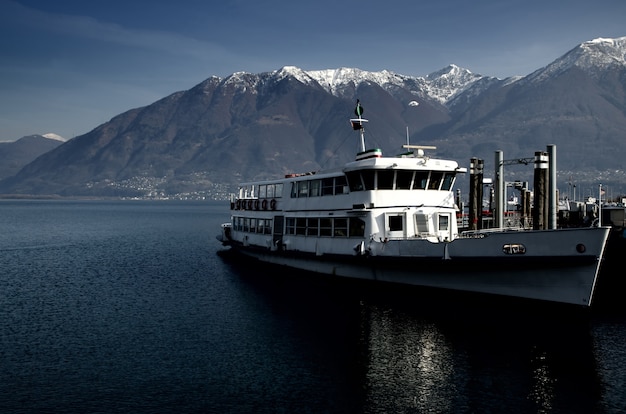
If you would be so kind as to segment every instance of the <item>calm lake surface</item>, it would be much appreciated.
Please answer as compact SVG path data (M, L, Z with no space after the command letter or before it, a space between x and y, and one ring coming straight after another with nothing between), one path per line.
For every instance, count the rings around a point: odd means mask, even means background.
M328 278L246 264L218 252L225 250L214 237L230 215L227 202L69 201L2 200L0 204L0 413L552 413L626 413L626 307L616 304L583 310L524 301L412 288L398 288Z

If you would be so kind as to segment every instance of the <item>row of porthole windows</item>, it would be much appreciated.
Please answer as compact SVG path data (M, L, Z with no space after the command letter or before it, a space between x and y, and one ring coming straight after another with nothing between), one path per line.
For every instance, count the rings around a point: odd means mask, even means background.
M321 218L301 218L287 217L285 233L289 235L299 235L315 237L364 237L365 231L365 223L362 219L354 217L346 218L331 218L327 217Z

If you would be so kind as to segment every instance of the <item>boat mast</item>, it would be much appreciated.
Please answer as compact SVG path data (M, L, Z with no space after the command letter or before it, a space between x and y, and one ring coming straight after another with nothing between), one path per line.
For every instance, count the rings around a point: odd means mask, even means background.
M357 99L355 111L354 111L358 118L354 119L350 119L352 126L354 130L360 130L360 141L361 147L360 152L365 152L364 129L363 123L365 123L369 121L362 118L363 111L363 107L361 105L359 100Z

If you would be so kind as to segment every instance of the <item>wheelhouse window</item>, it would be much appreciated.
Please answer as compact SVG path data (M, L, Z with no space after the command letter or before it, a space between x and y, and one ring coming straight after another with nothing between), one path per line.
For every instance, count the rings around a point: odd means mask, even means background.
M363 191L364 189L364 185L361 179L361 173L358 171L351 171L346 173L347 178L350 192Z
M362 180L364 185L364 190L368 191L369 190L374 190L376 187L376 174L375 170L362 170L361 173Z
M410 190L413 179L414 172L405 170L397 170L396 173L396 189L401 190Z
M429 174L428 171L416 171L415 173L415 177L413 185L413 189L426 189Z
M431 190L438 190L441 184L443 178L443 174L442 172L432 171L431 173L430 180L428 185L428 189Z
M454 183L455 178L455 174L451 173L444 173L444 175L442 183L441 190L449 191L452 187Z
M382 190L392 190L394 187L394 182L395 170L379 170L377 173L377 189Z

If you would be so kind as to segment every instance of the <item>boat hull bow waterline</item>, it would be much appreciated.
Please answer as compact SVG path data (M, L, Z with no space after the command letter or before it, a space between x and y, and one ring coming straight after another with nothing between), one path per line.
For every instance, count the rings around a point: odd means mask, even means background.
M222 225L218 240L237 252L260 261L328 275L393 283L492 294L585 306L590 306L609 233L610 227L569 228L544 230L500 229L459 232L457 220L458 212L453 187L457 174L465 172L455 161L430 158L424 155L424 150L433 148L405 145L411 151L395 157L384 157L379 149L365 150L362 108L357 102L357 119L351 119L353 129L360 132L362 149L354 160L340 169L301 174L290 174L280 179L245 183L231 199L231 221Z

